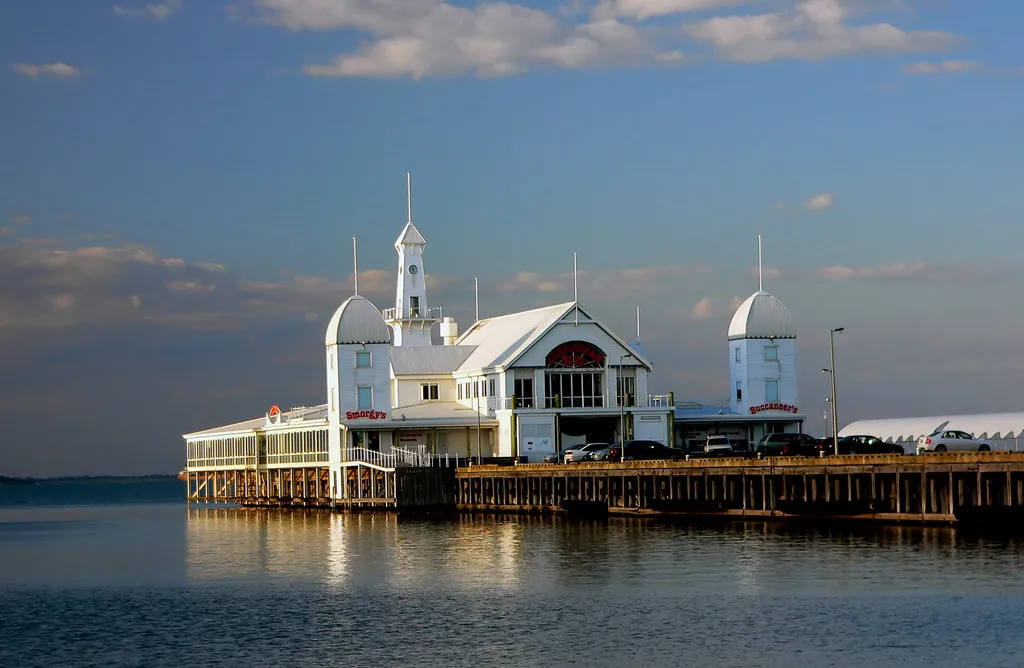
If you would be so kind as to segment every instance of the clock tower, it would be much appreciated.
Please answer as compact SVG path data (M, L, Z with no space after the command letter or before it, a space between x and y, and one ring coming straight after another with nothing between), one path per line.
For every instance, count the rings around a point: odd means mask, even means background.
M441 319L439 309L428 308L423 255L426 241L411 220L411 178L407 172L407 223L395 243L398 256L398 270L395 308L385 310L384 314L386 322L394 331L393 346L432 346L431 327Z

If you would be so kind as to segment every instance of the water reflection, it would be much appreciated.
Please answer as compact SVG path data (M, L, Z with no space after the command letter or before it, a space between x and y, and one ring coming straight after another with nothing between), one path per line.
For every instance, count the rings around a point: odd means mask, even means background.
M765 522L674 522L625 519L573 522L560 517L466 515L442 519L405 519L389 513L337 514L322 511L192 508L188 511L186 563L188 579L199 581L259 579L315 581L330 587L382 586L399 591L434 590L444 586L498 592L625 586L656 596L677 594L681 586L694 595L733 594L841 595L936 589L977 593L977 586L992 592L1024 591L1020 573L1024 563L1024 547L1019 536L980 536L945 527L847 526Z

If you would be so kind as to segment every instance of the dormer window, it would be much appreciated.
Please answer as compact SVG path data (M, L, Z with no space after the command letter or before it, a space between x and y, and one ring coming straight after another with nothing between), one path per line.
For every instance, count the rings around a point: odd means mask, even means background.
M372 359L370 351L356 351L356 368L368 367L372 367Z
M764 347L764 361L769 362L778 362L778 346L774 345Z

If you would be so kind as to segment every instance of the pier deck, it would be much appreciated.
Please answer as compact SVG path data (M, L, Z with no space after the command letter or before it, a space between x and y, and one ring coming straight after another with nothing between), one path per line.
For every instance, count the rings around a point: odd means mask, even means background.
M581 463L572 465L534 464L511 467L477 466L457 470L456 506L462 510L557 512L576 503L607 508L607 512L636 515L665 514L725 515L750 518L800 516L859 519L887 522L954 523L963 508L1024 508L1024 453L970 453L915 455L875 455L826 457L779 457L759 459L719 458L672 462Z
M346 510L449 508L454 510L534 513L584 509L625 515L714 515L746 518L799 517L843 518L883 522L950 523L992 515L1008 521L1024 520L1024 453L974 452L923 455L873 455L832 457L706 458L678 462L652 461L613 463L481 465L456 468L436 467L385 467L359 462L347 463L339 488L333 490L327 466L190 470L186 475L189 501L230 502L246 505L318 507Z

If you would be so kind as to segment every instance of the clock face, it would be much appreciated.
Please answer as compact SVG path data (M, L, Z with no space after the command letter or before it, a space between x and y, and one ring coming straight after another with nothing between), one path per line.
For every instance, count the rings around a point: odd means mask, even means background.
M418 271L418 267L415 265L410 265L408 270L410 274L414 274L415 275Z

